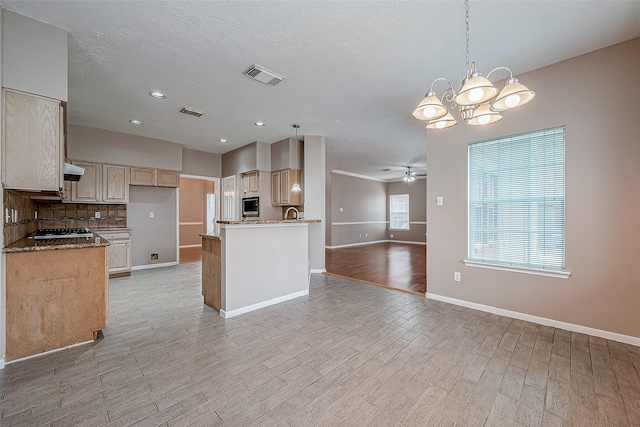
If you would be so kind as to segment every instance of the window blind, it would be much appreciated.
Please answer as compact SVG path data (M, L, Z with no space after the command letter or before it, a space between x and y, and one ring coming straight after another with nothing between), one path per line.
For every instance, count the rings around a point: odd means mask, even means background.
M468 255L470 260L488 263L541 269L564 270L565 240L564 228L565 220L565 127L559 127L469 144L468 150L469 156L468 210Z
M390 195L390 228L395 229L402 229L409 230L409 194L403 194L401 195Z

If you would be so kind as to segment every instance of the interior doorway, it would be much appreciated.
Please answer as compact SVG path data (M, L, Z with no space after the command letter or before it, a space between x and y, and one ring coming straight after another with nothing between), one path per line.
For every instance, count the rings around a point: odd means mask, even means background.
M219 216L219 199L218 195L219 179L186 175L181 175L179 191L179 222L178 226L179 238L179 263L200 261L202 257L202 243L201 234L217 234L218 228L216 221Z

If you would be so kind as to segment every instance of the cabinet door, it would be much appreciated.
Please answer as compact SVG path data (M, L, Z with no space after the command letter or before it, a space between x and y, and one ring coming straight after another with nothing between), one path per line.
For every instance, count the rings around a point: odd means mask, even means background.
M114 203L128 203L129 189L129 168L124 166L108 165L103 165L102 178L103 183L102 194L102 201Z
M131 271L130 258L130 241L123 241L115 240L111 241L111 245L107 247L107 261L109 274L127 271Z
M157 186L166 187L175 187L175 188L179 187L179 173L175 171L157 170Z
M272 177L271 186L271 201L273 206L278 206L281 204L280 201L280 172L272 172L271 179Z
M291 188L290 179L290 170L284 170L280 172L280 200L281 204L286 205L290 203L290 192Z
M242 176L243 194L245 196L249 196L250 194L250 180L248 175L244 175Z
M59 191L62 186L61 176L62 166L60 161L61 157L60 103L54 100L7 90L3 91L4 107L3 121L4 135L2 159L3 164L2 171L5 188L10 189L48 191Z
M130 167L130 185L141 186L156 186L157 180L156 173L156 169L134 167Z
M259 172L255 172L250 175L249 176L249 191L253 194L257 194L259 190Z
M73 164L86 169L79 181L72 183L72 188L71 201L76 202L87 202L96 203L102 201L101 195L102 183L102 165L91 163L74 161Z

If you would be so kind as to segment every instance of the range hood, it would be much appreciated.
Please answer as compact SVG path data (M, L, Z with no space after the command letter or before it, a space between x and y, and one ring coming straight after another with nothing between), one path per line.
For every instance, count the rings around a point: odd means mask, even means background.
M79 181L84 173L85 169L75 165L64 162L64 181Z

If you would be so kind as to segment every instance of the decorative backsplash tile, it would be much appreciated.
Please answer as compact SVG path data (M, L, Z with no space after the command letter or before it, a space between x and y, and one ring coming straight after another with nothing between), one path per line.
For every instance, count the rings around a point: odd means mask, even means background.
M4 206L5 211L2 212L3 218L3 230L4 246L9 245L31 233L35 232L38 228L38 221L35 217L35 213L37 206L35 202L31 200L30 196L19 192L8 190L4 190L3 194ZM14 221L15 217L12 212L17 211L17 221ZM6 214L8 212L8 219Z

